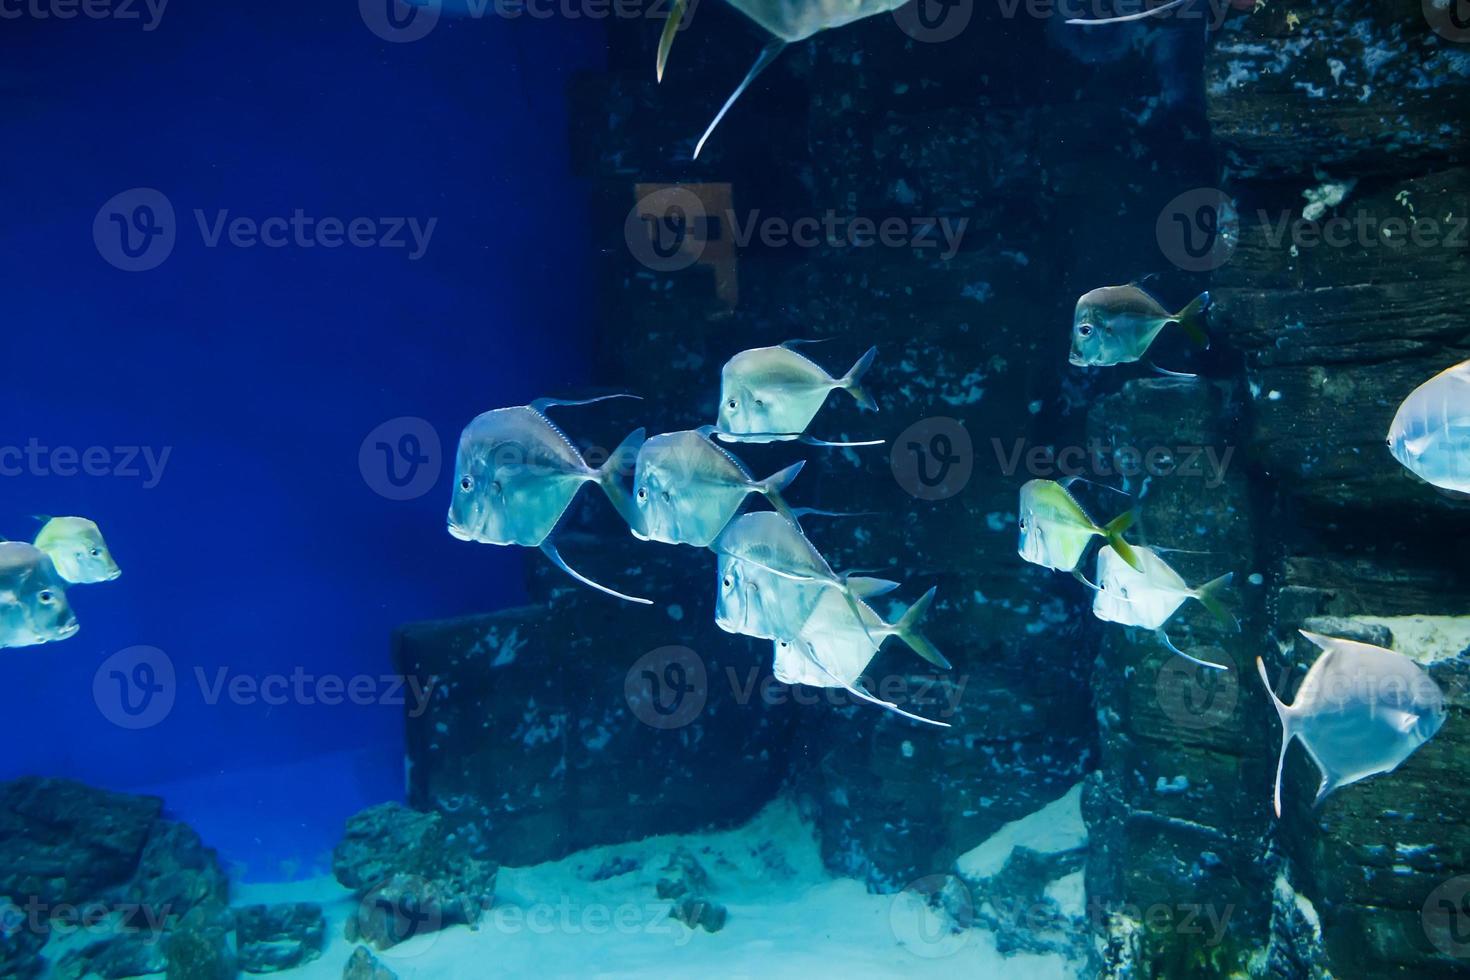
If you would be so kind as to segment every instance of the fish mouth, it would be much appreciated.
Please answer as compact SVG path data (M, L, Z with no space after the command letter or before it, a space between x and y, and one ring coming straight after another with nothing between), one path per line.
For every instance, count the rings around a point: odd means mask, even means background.
M1069 356L1069 363L1074 366L1086 366L1084 359L1079 355L1075 353L1071 353Z
M469 542L473 540L472 536L464 528L453 522L448 522L447 527L448 533L453 537L458 540Z
M80 630L80 626L79 622L74 620L58 630L55 639L60 640L67 639L77 634Z

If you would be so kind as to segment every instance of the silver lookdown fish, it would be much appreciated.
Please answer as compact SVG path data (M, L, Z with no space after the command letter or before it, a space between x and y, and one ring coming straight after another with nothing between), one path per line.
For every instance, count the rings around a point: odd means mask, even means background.
M1140 571L1125 563L1110 544L1098 552L1093 612L1100 620L1152 630L1169 650L1197 664L1217 669L1229 669L1221 665L1202 660L1185 653L1173 644L1163 627L1187 599L1196 599L1225 625L1236 625L1236 621L1220 602L1220 595L1234 578L1232 572L1192 589L1178 573L1151 548L1135 545L1131 548L1142 567Z
M732 5L773 36L743 80L724 104L699 140L693 155L697 159L710 135L745 90L775 60L788 44L801 41L823 30L839 27L864 18L892 11L910 0L730 0ZM690 5L688 0L675 0L660 39L656 61L656 77L661 83L672 44Z
M1406 468L1434 486L1459 493L1470 494L1470 360L1448 369L1416 388L1399 407L1388 432L1387 444L1393 456Z
M79 517L57 517L48 519L35 538L34 546L50 557L57 571L66 582L73 584L91 584L114 580L121 575L121 570L115 561L96 523L88 519Z
M452 500L448 515L448 530L456 539L496 545L515 545L539 548L550 560L573 578L610 595L648 605L650 600L625 595L582 576L565 562L550 537L582 485L597 483L629 526L637 529L641 519L629 493L619 478L619 468L627 466L645 437L642 428L630 434L600 469L591 468L567 436L543 414L547 407L591 404L626 394L576 401L541 398L530 405L492 410L475 418L464 430L459 440Z
M33 646L69 638L78 632L79 625L67 599L65 584L48 555L31 545L20 542L0 542L0 648Z
M805 463L799 462L763 480L756 480L738 458L709 439L715 428L707 426L701 429L662 434L649 438L638 450L634 480L634 494L642 525L633 534L646 540L706 547L712 543L753 493L763 495L778 512L796 519L780 494L797 476Z
M1375 775L1392 771L1439 731L1447 716L1442 691L1422 668L1404 654L1369 644L1302 631L1302 635L1323 651L1303 679L1292 705L1284 704L1271 687L1263 659L1257 658L1257 667L1284 727L1275 783L1274 806L1278 818L1281 814L1281 780L1286 752L1293 739L1300 739L1322 775L1314 807L1336 789Z
M886 639L896 635L930 663L948 665L947 661L919 631L919 624L933 600L936 590L932 588L894 623L888 623L860 598L856 603L863 620L854 617L851 607L834 591L826 590L800 632L794 637L774 640L773 675L781 683L844 689L855 696L914 720L943 727L949 724L913 714L862 689L859 680Z
M779 346L747 350L733 356L723 367L721 375L721 398L716 435L736 441L757 442L792 440L801 436L833 390L847 391L863 410L877 411L877 405L862 387L862 379L876 357L876 348L870 348L845 375L837 379L794 348L799 345L816 341L789 341ZM802 440L819 445L875 445L880 443L827 443L809 438Z
M763 639L795 636L805 627L824 596L841 594L828 582L821 580L799 580L771 570L751 561L720 554L717 562L719 583L716 605L716 624L727 632ZM836 577L842 580L856 600L878 596L897 588L898 583L880 579L850 575Z
M1022 486L1019 496L1019 554L1026 561L1056 570L1077 573L1077 566L1093 538L1103 537L1124 560L1140 571L1142 566L1131 546L1121 537L1134 521L1133 511L1126 512L1104 526L1098 526L1068 490L1074 478L1069 478L1061 482L1034 478Z
M1210 294L1203 292L1178 313L1171 313L1138 285L1099 287L1083 295L1076 304L1069 361L1076 366L1109 366L1139 361L1163 329L1171 325L1179 326L1200 348L1210 346L1202 325Z

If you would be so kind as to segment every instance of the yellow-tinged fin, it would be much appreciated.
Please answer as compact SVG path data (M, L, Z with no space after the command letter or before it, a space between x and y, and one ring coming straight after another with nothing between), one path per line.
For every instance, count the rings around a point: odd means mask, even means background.
M1209 291L1202 293L1172 318L1191 340L1202 349L1207 349L1211 346L1208 336L1204 329L1204 321L1211 301Z
M914 652L933 665L946 670L952 669L952 665L936 647L924 636L919 632L919 626L937 592L937 588L932 587L905 612L895 625L894 631Z
M670 51L675 38L688 8L687 0L673 0L670 11L665 23L659 42L656 63L656 80L661 83Z
M1239 629L1239 623L1223 604L1222 595L1232 582L1234 572L1220 576L1202 585L1192 594L1222 624Z
M1143 572L1142 563L1130 545L1122 536L1134 523L1136 516L1135 511L1127 511L1111 521L1101 529L1103 535L1121 559L1137 572Z

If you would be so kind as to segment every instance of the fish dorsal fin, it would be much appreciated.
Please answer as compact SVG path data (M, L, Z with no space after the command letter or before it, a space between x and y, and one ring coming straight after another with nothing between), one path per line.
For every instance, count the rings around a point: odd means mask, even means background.
M1287 705L1279 698L1272 687L1263 658L1257 657L1256 662L1259 674L1269 696L1277 712L1283 729L1275 780L1274 799L1274 807L1277 818L1281 818L1281 788L1285 757L1291 741L1297 736L1296 723L1298 715L1293 706Z
M723 105L698 142L692 157L697 160L708 139L729 110L750 85L769 65L773 63L785 47L787 42L779 38L773 38L762 50L747 75Z
M585 464L582 454L566 433L553 421L541 411L533 406L526 406L546 428L558 438L574 456L578 460Z
M617 393L585 399L569 399L541 398L531 402L528 407L539 413L544 413L545 409L555 407L583 406L616 399L625 399L642 400L640 396L627 393Z
M1075 483L1079 482L1109 490L1132 500L1133 495L1124 490L1114 487L1109 484L1098 481L1089 480L1079 475L1071 475L1057 482L1070 493L1070 487Z
M751 471L745 463L724 447L718 444L712 437L719 432L716 426L706 425L695 430L710 447L720 454L731 463L748 483L754 483L755 479Z
M794 351L799 346L818 344L829 342L831 338L799 338L785 341L779 345L782 348Z

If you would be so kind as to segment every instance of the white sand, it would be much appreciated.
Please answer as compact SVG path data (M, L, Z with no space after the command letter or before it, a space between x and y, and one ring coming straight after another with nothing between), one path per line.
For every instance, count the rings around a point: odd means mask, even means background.
M1014 849L1019 845L1042 854L1058 853L1083 847L1087 842L1087 831L1081 815L1081 782L1061 797L1039 810L1005 825L995 834L957 860L956 869L963 878L974 881L991 877L1000 872Z
M475 931L459 926L419 937L376 955L403 980L480 980L491 975L543 978L679 976L808 980L832 976L850 980L947 972L962 976L1004 976L1009 980L1048 980L1080 976L1076 966L1058 956L999 955L989 934L978 929L955 933L946 921L910 892L896 896L869 895L859 881L834 878L823 869L812 829L801 821L793 804L784 799L771 804L747 825L728 832L653 838L632 844L593 848L552 863L500 871L496 905ZM351 896L330 878L285 883L245 885L236 890L234 903L305 901L321 903L328 915L329 948L320 960L281 975L292 980L337 980L353 948L343 937L344 922L357 911ZM655 887L671 852L680 845L694 853L713 881L711 896L729 909L728 923L719 933L693 932L667 916L670 902L656 898ZM598 883L589 879L608 858L637 860L639 869Z

